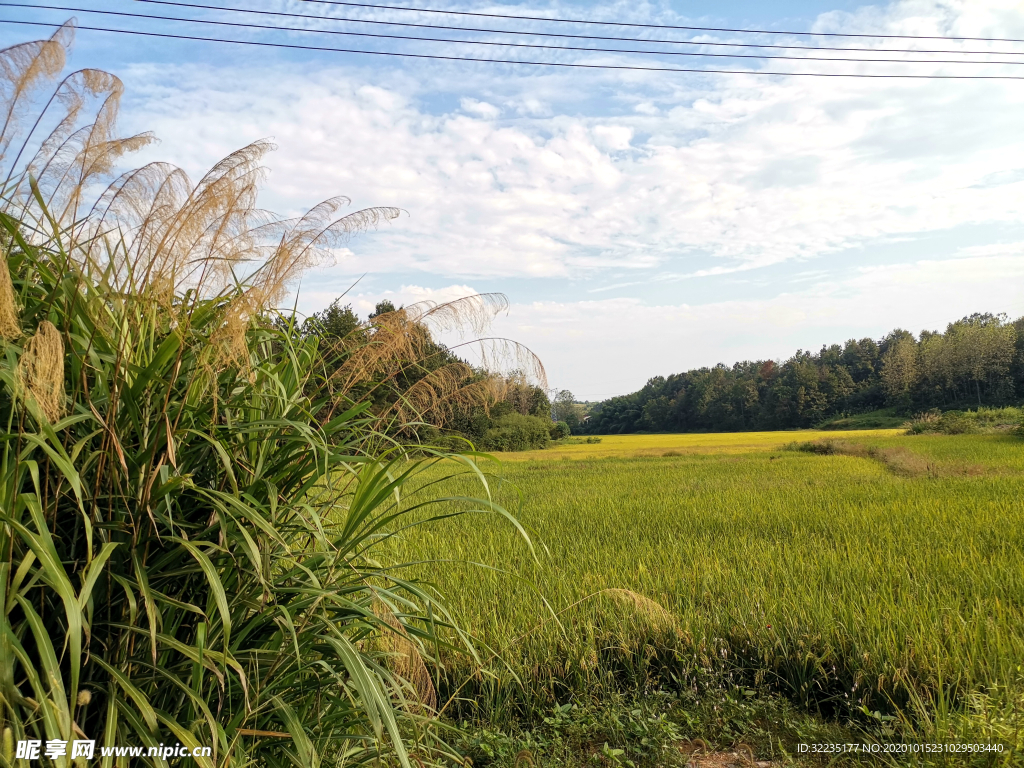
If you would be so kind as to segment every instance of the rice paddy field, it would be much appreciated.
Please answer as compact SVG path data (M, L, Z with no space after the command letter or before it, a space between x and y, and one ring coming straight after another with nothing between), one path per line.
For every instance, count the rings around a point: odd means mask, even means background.
M433 559L409 572L432 582L475 639L483 668L468 655L441 652L440 698L455 697L447 713L497 728L547 720L564 705L590 706L615 696L682 697L696 707L713 700L719 722L688 720L681 699L668 706L686 738L714 739L725 745L757 729L758 750L784 756L799 736L773 740L772 715L752 714L731 726L720 721L744 701L771 701L883 741L1000 743L1003 752L945 758L947 764L1011 765L1024 759L1024 439L1010 434L910 436L891 431L618 436L485 462L496 498L520 519L533 544L497 515L480 513L448 518L395 541L395 555L406 561ZM837 440L838 450L792 450L792 443ZM453 480L452 494L476 491ZM907 763L927 764L931 758L903 756Z

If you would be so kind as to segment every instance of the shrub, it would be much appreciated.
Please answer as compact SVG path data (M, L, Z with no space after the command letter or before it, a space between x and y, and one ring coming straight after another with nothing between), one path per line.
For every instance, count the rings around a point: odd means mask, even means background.
M519 414L508 414L495 420L494 425L487 430L480 444L481 450L494 451L521 451L538 449L546 447L550 439L549 430L550 421L542 417L526 416Z
M550 428L550 436L552 440L558 440L566 438L570 436L571 430L568 424L563 421L557 421Z
M978 431L977 421L966 414L954 411L943 414L939 420L937 427L937 431L951 435L972 433Z
M938 411L929 411L917 415L912 419L903 425L907 430L907 434L920 434L937 431L941 415Z
M988 428L1012 428L1018 425L1024 417L1024 408L1015 407L989 408L983 407L967 413L974 418L979 427Z
M966 434L980 432L996 432L1016 429L1024 417L1024 409L1017 407L989 408L983 407L969 411L950 411L943 413L935 410L920 414L904 425L910 434L934 433L953 434Z

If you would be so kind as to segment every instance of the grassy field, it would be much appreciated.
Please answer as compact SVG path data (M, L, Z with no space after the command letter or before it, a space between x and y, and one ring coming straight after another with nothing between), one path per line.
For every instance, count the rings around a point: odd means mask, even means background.
M493 675L475 675L467 660L449 657L444 688L475 702L460 709L493 724L540 720L558 704L599 701L617 691L676 691L696 702L717 695L719 714L744 697L782 696L801 711L820 713L835 722L860 723L880 737L997 740L1021 750L1024 698L1024 441L1012 435L906 436L890 430L873 432L623 436L531 454L504 456L498 498L515 511L534 539L537 559L514 529L486 514L453 518L396 542L397 555L409 560L428 553L448 561L421 568L484 646L499 652L504 668L491 663ZM874 455L820 455L783 448L789 443L823 438L871 447ZM709 734L720 741L744 735L738 726ZM691 724L690 736L709 737L703 726ZM761 749L772 749L769 727Z

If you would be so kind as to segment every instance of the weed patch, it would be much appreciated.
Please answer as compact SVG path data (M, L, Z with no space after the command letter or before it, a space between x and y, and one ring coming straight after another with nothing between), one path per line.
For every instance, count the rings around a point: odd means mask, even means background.
M810 742L860 742L870 737L858 729L825 722L800 711L783 698L757 695L742 689L701 696L658 689L637 697L612 693L599 703L581 699L555 705L534 721L515 727L499 727L464 721L460 723L467 734L457 746L476 768L522 768L616 766L639 768L714 768L789 765L798 754L798 744ZM851 759L830 763L837 766L858 764ZM817 764L806 760L797 765Z
M785 449L822 455L839 455L873 459L879 462L896 474L906 477L930 477L935 478L956 476L961 477L973 477L986 474L986 468L979 465L956 463L938 463L903 446L877 447L848 441L826 440L791 443Z

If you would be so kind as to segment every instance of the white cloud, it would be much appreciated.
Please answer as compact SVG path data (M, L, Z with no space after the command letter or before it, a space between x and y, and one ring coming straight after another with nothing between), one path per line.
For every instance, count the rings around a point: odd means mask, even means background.
M476 285L517 277L514 307L499 327L539 351L557 383L589 396L632 390L651 375L750 356L788 356L798 347L885 332L895 325L939 327L952 318L977 310L1024 312L1020 247L995 244L1020 218L1024 196L1024 143L1018 122L1024 110L1024 86L1015 81L902 80L549 71L424 63L405 69L336 67L274 63L261 67L139 66L127 73L132 128L154 129L165 143L142 158L184 160L194 175L242 143L271 135L281 149L270 160L269 206L290 214L337 193L350 194L356 206L395 204L410 214L353 243L336 274L372 273L372 285L401 285L390 294L356 286L350 299L363 316L383 297L399 303L464 295ZM905 0L821 16L816 30L1024 38L1024 11L1017 0ZM751 299L679 306L645 293L655 283L705 280L823 256L791 281L784 295L770 285ZM840 255L898 242L900 263L866 268L835 282ZM530 285L567 286L567 278L593 278L594 301L531 301ZM320 274L302 287L302 306L318 308L340 293ZM891 65L771 62L771 67L890 73ZM971 226L978 244L952 258L937 235ZM619 3L592 9L616 19L657 17L655 6ZM1020 67L994 64L973 68L978 74L1018 73ZM953 73L948 65L926 64L914 70L922 74ZM611 289L630 292L633 298L602 298ZM985 49L986 43L963 42L963 50ZM926 241L946 250L928 255Z
M489 103L470 98L464 98L459 101L461 106L464 111L486 120L493 120L497 118L501 115L501 109Z
M479 294L479 291L468 285L450 285L435 289L416 285L403 285L396 290L387 290L376 292L361 291L357 284L350 287L347 293L339 298L340 291L316 287L316 280L306 279L300 289L300 309L307 309L311 311L324 306L337 299L341 305L350 304L356 313L364 318L374 311L377 303L384 300L391 301L396 307L407 306L423 302L444 303Z
M166 139L158 155L212 162L242 142L273 135L281 149L271 160L273 205L296 211L334 193L349 193L361 204L397 204L411 214L359 246L351 271L422 271L454 277L565 277L607 268L670 265L676 273L706 269L713 258L718 270L757 267L960 225L1017 222L1024 188L1024 146L1016 117L1024 108L1024 90L1017 82L731 77L703 78L642 74L530 74L490 79L478 73L471 79L481 98L461 96L457 111L437 110L431 100L442 95L433 79L387 78L388 84L369 84L361 72L325 69L311 74L290 66L272 71L229 71L213 79L204 68L136 69L130 85L153 95L135 107L134 118ZM907 32L985 31L998 19L1024 20L1005 0L905 0L887 8L828 15L818 26ZM554 96L576 96L583 76L592 88L615 94L607 104L582 104L576 113L548 114ZM920 72L942 71L942 65L921 65ZM978 72L1011 71L994 65Z
M605 125L597 125L592 130L597 144L605 149L613 151L621 151L628 150L633 136L633 129L627 126Z

